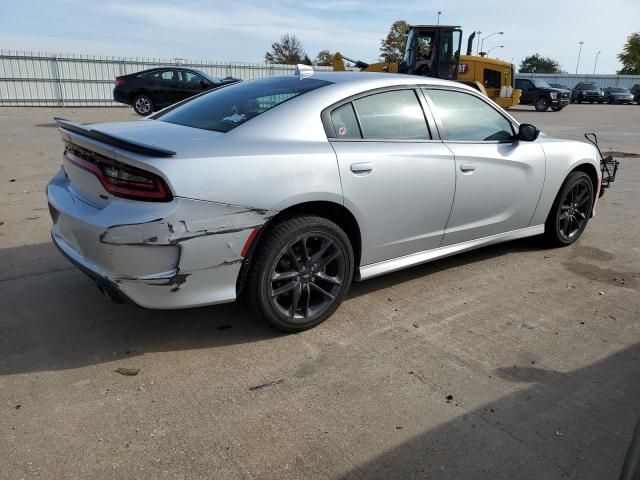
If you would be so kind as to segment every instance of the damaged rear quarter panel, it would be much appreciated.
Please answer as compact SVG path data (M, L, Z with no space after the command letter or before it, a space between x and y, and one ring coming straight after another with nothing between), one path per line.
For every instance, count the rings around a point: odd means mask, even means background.
M178 198L176 208L164 218L132 224L118 224L107 227L100 235L100 243L112 246L142 246L149 248L172 246L179 248L179 258L175 269L141 276L132 276L127 272L112 272L114 279L126 294L138 299L147 299L138 302L143 306L158 308L177 308L235 300L235 282L243 259L241 253L246 241L253 230L262 226L278 212L273 211L183 198ZM180 293L180 299L175 298L175 293Z

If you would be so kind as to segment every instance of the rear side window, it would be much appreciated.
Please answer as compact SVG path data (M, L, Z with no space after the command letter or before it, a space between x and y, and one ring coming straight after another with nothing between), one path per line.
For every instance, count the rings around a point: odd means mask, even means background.
M435 90L426 90L425 92L431 99L435 107L435 111L440 118L446 131L447 140L474 141L498 141L511 139L514 134L513 128L510 122L496 110L484 101L472 95L457 91Z
M292 77L273 77L239 83L198 96L189 101L155 115L151 118L170 123L225 133L243 124L270 109L286 101L308 92L330 84L332 82L311 78Z
M174 70L165 70L163 71L157 71L151 72L141 75L142 77L150 80L163 81L170 82L176 80L176 75Z
M347 139L361 138L361 134L353 107L352 103L349 103L335 110L331 114L331 119L335 132L336 138Z
M360 123L363 138L381 140L426 140L430 138L424 113L415 92L411 90L399 90L376 94L358 99L353 102Z

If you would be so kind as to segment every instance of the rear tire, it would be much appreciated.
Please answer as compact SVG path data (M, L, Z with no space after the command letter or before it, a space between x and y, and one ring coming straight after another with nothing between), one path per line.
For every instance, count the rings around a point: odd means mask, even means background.
M594 188L590 176L580 171L574 171L568 175L555 199L545 223L545 236L550 245L559 247L571 245L579 238L586 227L591 216L594 200Z
M283 220L268 230L257 248L246 282L246 300L254 312L278 329L287 332L299 332L317 326L333 314L345 297L352 282L354 270L354 254L349 238L340 227L326 218L314 216L298 216Z
M544 112L549 108L550 104L550 103L549 99L543 96L539 96L534 102L535 110L539 112Z
M152 98L145 94L138 94L134 99L132 105L134 110L138 115L143 116L147 116L154 112L154 104Z

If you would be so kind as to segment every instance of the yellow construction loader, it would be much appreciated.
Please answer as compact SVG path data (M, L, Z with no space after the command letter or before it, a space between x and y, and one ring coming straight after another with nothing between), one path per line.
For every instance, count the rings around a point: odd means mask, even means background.
M333 56L333 67L335 71L346 71L345 60L353 64L362 71L376 72L403 73L459 81L475 88L504 108L519 104L521 90L514 88L514 65L500 60L489 58L483 53L479 56L472 56L472 48L475 32L469 36L466 55L460 55L462 32L460 26L430 25L417 25L409 27L403 60L399 63L380 63L370 64L357 60L353 60L338 53Z

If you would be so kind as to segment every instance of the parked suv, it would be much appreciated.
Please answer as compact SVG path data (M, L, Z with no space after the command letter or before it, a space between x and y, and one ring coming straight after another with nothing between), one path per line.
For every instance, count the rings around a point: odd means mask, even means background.
M571 94L571 102L581 103L584 101L588 101L589 103L593 103L597 101L599 103L604 103L604 93L595 83L579 82L574 88Z
M227 77L222 79L210 76L203 72L193 69L165 67L147 70L123 76L116 77L116 85L113 91L113 97L116 102L131 105L138 114L144 116L199 93L241 81L237 78Z
M569 91L551 87L548 83L538 79L515 79L515 89L521 89L522 93L520 99L520 104L525 105L533 105L537 111L542 112L546 111L550 106L553 111L558 111L565 107L569 102L570 95Z
M639 106L640 104L640 84L635 84L630 90L631 92L634 96L634 100Z

